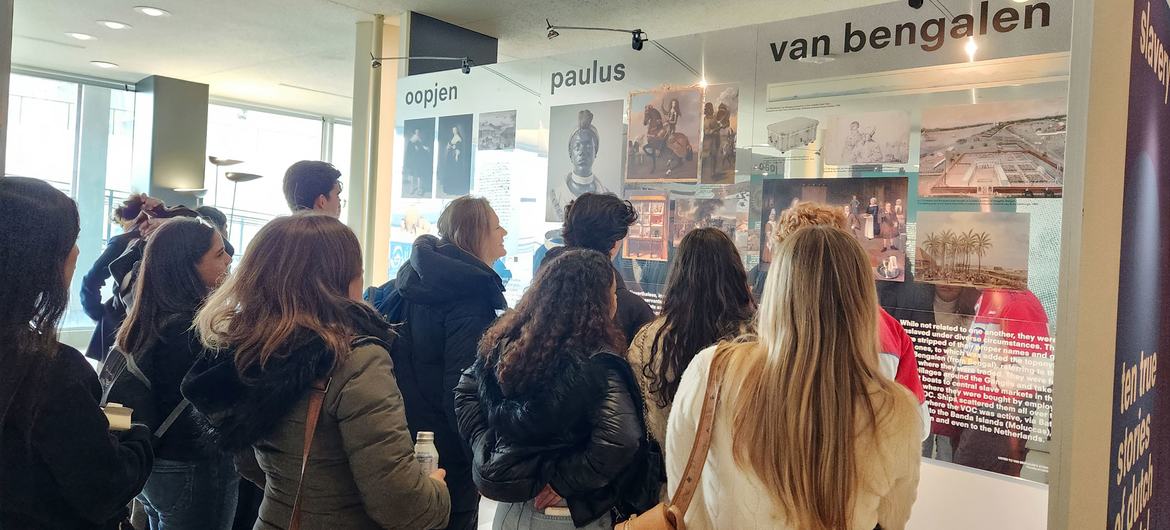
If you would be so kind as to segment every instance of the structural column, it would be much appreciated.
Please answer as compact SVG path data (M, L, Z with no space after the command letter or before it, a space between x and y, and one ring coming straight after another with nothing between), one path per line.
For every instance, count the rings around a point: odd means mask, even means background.
M0 131L4 131L4 134L0 134L0 176L4 176L6 152L6 137L8 117L9 87L9 81L11 65L12 26L14 7L14 0L1 0L0 5Z

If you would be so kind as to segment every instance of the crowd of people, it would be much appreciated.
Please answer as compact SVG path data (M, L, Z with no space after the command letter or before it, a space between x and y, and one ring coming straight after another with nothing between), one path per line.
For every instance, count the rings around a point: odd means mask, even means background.
M113 238L83 283L83 307L98 324L86 355L104 360L99 374L57 335L77 261L78 212L72 200L41 180L0 177L0 344L0 474L0 528L133 529L137 507L150 530L433 528L477 530L481 496L497 501L493 529L614 528L626 523L682 516L687 528L899 529L905 526L916 495L920 451L929 421L910 341L895 319L880 310L868 259L839 208L805 203L789 210L776 222L770 271L757 298L734 243L720 229L700 228L684 236L668 276L661 315L627 289L612 260L638 214L631 204L611 194L586 193L564 206L563 246L549 252L515 308L508 308L493 263L505 255L505 230L488 200L467 196L450 201L438 219L439 236L421 235L394 280L365 290L362 251L353 232L340 222L340 173L326 162L302 161L289 168L283 186L292 214L272 220L257 233L234 269L221 213L168 206L146 196L133 196L115 214L127 231ZM432 432L440 469L431 471L416 460L415 441ZM113 427L107 413L115 402L134 410L129 428ZM114 295L101 301L102 285L113 277Z

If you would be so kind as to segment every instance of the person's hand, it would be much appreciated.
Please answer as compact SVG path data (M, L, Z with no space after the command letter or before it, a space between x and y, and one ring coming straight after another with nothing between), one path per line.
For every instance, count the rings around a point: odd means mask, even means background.
M557 494L551 487L551 485L546 485L537 496L535 499L535 508L542 511L547 507L559 504L563 501L562 497Z
M140 225L139 231L142 237L148 239L152 233L165 223L170 221L174 218L150 218Z
M429 474L429 477L445 485L446 485L445 477L447 472L441 468L437 469Z

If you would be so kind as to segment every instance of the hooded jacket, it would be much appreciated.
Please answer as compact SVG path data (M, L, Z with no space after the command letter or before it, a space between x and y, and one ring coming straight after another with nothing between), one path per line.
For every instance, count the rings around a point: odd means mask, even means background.
M198 361L184 380L182 391L200 413L205 415L212 434L225 449L234 450L251 447L262 476L246 476L264 485L265 498L259 514L257 529L283 529L289 524L300 474L310 387L315 380L329 379L305 475L301 527L307 529L342 528L351 529L384 528L427 529L445 526L450 509L449 495L441 483L430 478L416 461L388 351L389 327L371 310L355 305L352 310L355 330L364 337L355 341L353 349L331 369L335 356L315 333L302 333L286 355L270 358L264 367L251 369L241 379L230 350Z
M665 480L660 449L647 437L643 415L644 404L628 362L612 353L600 352L588 357L570 353L557 356L543 383L516 395L505 396L496 377L495 365L479 360L463 376L455 392L460 431L471 445L475 483L486 497L503 502L521 502L533 499L547 483L566 500L574 523L579 527L611 513L619 518L646 511L658 502L660 484Z
M439 466L447 470L447 483L452 496L452 510L458 512L478 510L478 494L472 481L468 448L459 435L455 416L453 391L462 372L474 362L479 339L507 304L503 296L504 286L498 275L480 260L450 242L425 234L415 241L410 260L401 267L395 280L380 288L383 293L375 294L377 308L393 324L400 335L391 351L412 437L420 431L433 431L439 456Z

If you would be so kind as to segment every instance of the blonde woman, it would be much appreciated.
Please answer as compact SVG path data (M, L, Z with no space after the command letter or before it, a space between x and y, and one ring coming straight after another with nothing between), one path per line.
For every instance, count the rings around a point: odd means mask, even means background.
M882 375L878 364L878 332L876 292L866 254L851 235L836 227L817 226L800 229L779 244L765 289L758 321L758 341L723 347L722 354L731 356L715 418L714 435L701 481L684 522L689 529L752 528L816 530L898 530L906 527L918 482L921 421L916 400L910 392ZM694 441L708 375L717 348L706 349L693 360L681 380L669 421L666 454L669 489L676 491Z
M362 257L357 239L345 225L329 215L307 212L273 220L256 234L236 273L206 300L194 323L203 343L216 353L195 363L182 385L183 394L212 424L223 450L245 450L241 470L246 478L264 486L265 497L255 526L257 530L284 529L290 527L296 499L300 501L300 528L426 529L446 526L451 504L442 469L428 475L415 460L412 442L388 350L389 327L361 298ZM311 403L317 403L319 415L305 469L301 467Z

